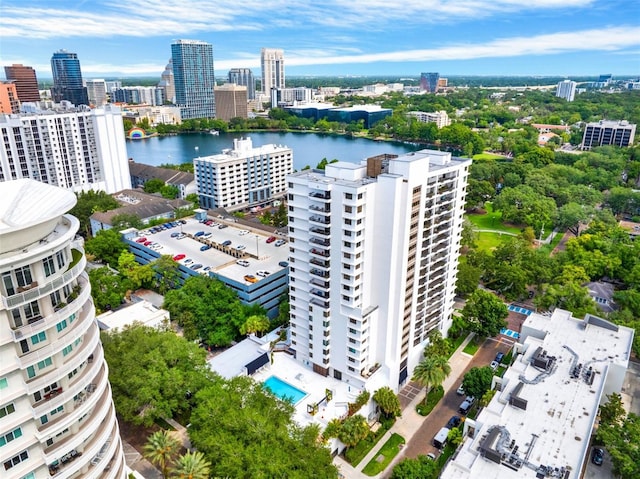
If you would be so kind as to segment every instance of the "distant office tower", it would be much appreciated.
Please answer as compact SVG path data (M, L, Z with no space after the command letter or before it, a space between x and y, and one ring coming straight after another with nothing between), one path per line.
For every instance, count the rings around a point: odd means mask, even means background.
M262 92L266 95L270 95L271 89L274 88L285 88L285 75L283 50L277 49L262 48L261 55Z
M91 80L87 80L86 85L88 98L91 105L96 107L100 107L104 106L107 102L107 96L106 83L104 79L95 79Z
M29 66L24 66L20 64L16 64L4 67L6 79L14 82L20 102L39 102L40 98L37 79L35 70Z
M288 192L290 265L290 318L291 347L295 357L318 373L346 381L356 390L374 390L384 384L396 390L410 379L414 368L422 358L429 333L434 330L447 331L452 319L468 171L472 161L454 158L447 152L423 150L401 156L387 155L371 158L359 165L343 162L328 164L324 170L304 170L287 176Z
M285 106L292 106L298 103L306 104L311 102L312 98L312 91L310 88L300 87L294 88L271 88L270 95L271 106L281 108Z
M589 150L594 147L606 145L613 145L621 147L627 147L633 145L636 128L636 124L631 124L627 121L615 121L601 120L597 122L588 123L585 128L581 149L584 150Z
M557 84L556 97L563 98L569 102L574 101L577 83L573 81L568 80L564 80Z
M249 100L255 99L255 79L252 72L250 68L231 68L228 73L228 82L233 83L247 87L247 96Z
M216 106L216 118L228 121L232 118L238 117L243 118L248 118L247 97L247 88L233 83L228 83L215 88Z
M168 102L173 104L176 102L175 93L175 83L173 69L172 59L170 59L163 72L161 75L161 80L157 86L164 89L164 100Z
M421 90L425 91L429 93L436 93L438 89L439 79L439 73L435 72L430 72L428 73L421 73L420 84Z
M123 87L114 89L112 93L112 102L125 103L139 105L149 105L153 106L158 105L162 105L164 101L164 90L159 87L149 86L151 87L137 86L130 87Z
M234 140L234 149L225 151L221 154L194 159L194 172L201 207L209 209L218 208L240 209L245 207L263 204L277 197L283 196L287 191L286 175L293 171L293 151L286 146L266 145L254 148L250 138Z
M9 114L15 113L19 113L20 109L20 103L17 91L16 86L13 82L6 82L2 81L0 84L0 113Z
M53 79L52 95L54 102L58 103L63 100L67 100L77 106L82 105L89 105L89 102L86 89L83 85L82 75L80 65L77 54L68 52L64 49L54 53L51 60Z
M6 479L60 477L125 479L126 475L123 449L108 379L108 373L95 316L82 242L75 240L79 225L78 219L65 213L75 205L77 197L71 192L31 180L25 179L3 183L2 190L4 207L0 210L0 324L0 355L3 359L0 375L0 456L4 465L2 477Z
M215 85L213 57L213 46L206 42L190 40L178 40L171 45L173 70L175 83L176 104L181 107L181 116L183 120L198 118L215 118L215 106L214 89Z
M45 111L34 114L24 114L12 117L0 115L0 136L5 139L0 145L0 181L28 178L75 191L102 190L111 193L131 187L122 117L120 109L107 104L103 109L77 109L65 112Z

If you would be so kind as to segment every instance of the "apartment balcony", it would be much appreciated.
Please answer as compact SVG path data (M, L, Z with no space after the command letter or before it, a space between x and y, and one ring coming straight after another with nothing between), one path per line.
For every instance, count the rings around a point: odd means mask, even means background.
M313 268L309 271L311 275L316 276L322 278L328 278L330 275L331 274L327 271L320 270L320 269Z
M331 224L330 217L326 216L327 217L323 216L314 215L309 217L309 222L312 224L325 225L329 225Z
M325 247L329 247L330 245L330 240L328 239L323 239L312 237L310 239L310 243L318 245Z
M325 201L330 201L331 199L331 193L328 191L313 191L309 193L309 198L316 200Z
M313 255L323 257L328 257L331 255L330 254L329 250L317 248L313 248L308 251Z
M68 271L49 282L40 286L35 286L24 292L6 297L0 297L2 303L9 309L13 309L38 299L47 295L56 290L60 289L75 280L84 270L86 266L86 258L83 254L76 265Z
M315 296L319 297L323 299L329 299L329 294L328 292L315 289L311 288L313 289L310 289L310 293Z
M324 260L313 257L309 260L310 263L314 265L325 269L325 270L330 268L330 261L328 260Z
M327 290L331 287L329 281L323 281L316 279L310 279L310 284L322 289Z
M328 204L320 206L311 204L309 207L310 210L314 211L328 214L331 212L330 205Z
M331 233L331 232L330 228L310 227L309 231L315 235L325 236L326 237L330 237Z
M370 378L374 373L380 369L380 367L381 367L379 363L376 363L376 364L370 367L366 367L362 369L361 369L360 373L362 377L366 378Z
M310 303L323 309L328 310L330 307L330 302L321 300L320 299L312 298L310 301Z

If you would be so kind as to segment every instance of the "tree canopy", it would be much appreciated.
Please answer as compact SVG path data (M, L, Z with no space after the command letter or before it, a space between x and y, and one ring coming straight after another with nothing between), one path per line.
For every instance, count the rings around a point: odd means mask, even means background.
M488 365L483 367L472 367L463 377L462 386L465 392L468 396L472 396L479 399L490 389L493 376L493 371Z
M505 319L508 315L508 310L506 305L497 297L493 294L482 289L478 289L473 293L470 296L461 312L462 317L469 323L473 331L482 336L489 337L496 336L502 328L506 327L507 323Z

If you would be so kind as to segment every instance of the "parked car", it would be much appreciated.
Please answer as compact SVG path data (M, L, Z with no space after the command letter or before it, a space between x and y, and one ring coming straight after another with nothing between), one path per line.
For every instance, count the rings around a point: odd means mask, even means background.
M473 405L475 401L475 398L471 396L467 396L463 402L461 404L459 408L459 412L464 415L466 415L469 411Z
M276 241L277 238L275 236L271 236L266 239L266 243L271 243L275 241Z
M211 246L209 245L203 245L200 249L200 251L205 251L211 248Z
M499 363L496 361L492 361L490 364L491 369L495 371L499 366Z
M256 283L258 280L255 276L251 275L245 275L244 278L244 280L250 283Z
M501 352L498 352L496 355L495 359L494 361L498 363L502 363L502 361L505 355Z
M458 416L452 416L449 420L446 426L447 428L452 429L456 427L458 427L461 422L461 418Z
M183 225L186 224L186 220L182 219L178 221Z
M456 390L457 395L461 396L465 395L465 393L462 384Z
M227 240L223 242L222 245L225 246L229 246L233 243L229 240Z
M178 254L173 257L174 262L175 261L179 261L185 258L187 256L184 254Z
M190 266L190 268L193 270L197 270L201 268L202 268L203 265L201 264L195 264Z
M174 232L169 235L173 238L175 238L181 234L178 232Z
M278 265L284 268L288 267L289 263L286 261L282 261L278 263Z
M279 239L274 243L276 247L278 247L283 245L287 242L285 240Z
M203 272L207 272L211 270L211 266L207 266L203 268Z
M244 267L248 267L250 265L249 261L243 260L237 260L236 263L237 264Z
M135 240L137 241L135 242L139 243L143 243L147 241L147 238L145 237L141 237Z
M228 227L229 226L225 224L221 224L217 227L220 229L224 229Z
M596 465L600 467L603 463L604 459L604 449L600 448L597 447L593 449L591 457L591 462Z
M179 240L185 238L187 235L183 233L179 233L177 237L176 235L176 239Z
M248 234L249 232L249 230L240 230L239 233L239 235L243 236L244 235Z
M194 237L199 237L204 235L206 233L203 231L199 231L194 234Z
M201 238L206 239L212 236L213 235L209 232L205 233L201 236Z
M185 260L184 259L184 264L188 266L189 265L195 262L191 259L189 258Z
M246 248L244 245L237 245L236 248L238 250L242 250Z
M263 277L267 277L270 273L269 271L263 270L258 270L256 273L257 276Z

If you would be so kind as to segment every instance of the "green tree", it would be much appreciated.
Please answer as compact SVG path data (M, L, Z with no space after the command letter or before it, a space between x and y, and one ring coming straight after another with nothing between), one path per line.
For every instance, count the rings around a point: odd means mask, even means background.
M206 363L206 352L201 348L170 331L162 331L135 323L121 330L102 332L101 337L107 362L109 366L109 379L111 384L116 411L127 422L140 425L150 426L156 419L169 417L189 411L192 406L188 398L210 384L213 376Z
M497 297L493 294L484 290L478 289L470 295L461 313L463 317L471 326L472 330L481 336L486 337L492 337L497 335L501 329L507 326L506 318L508 314L507 306Z
M149 436L146 443L143 447L143 456L156 466L160 467L163 478L168 479L169 475L169 469L171 464L178 454L181 445L177 439L168 431L164 430L160 430Z
M621 399L618 394L608 395L609 401L600 407L600 425L597 430L596 438L604 444L612 459L614 472L624 479L632 479L640 477L640 441L640 416L630 413L626 415L621 403Z
M240 333L248 335L255 333L261 336L261 334L269 329L270 323L268 317L261 315L253 315L248 317L244 323L240 327Z
M424 359L416 366L413 372L412 380L417 382L426 388L427 396L432 387L441 385L451 372L451 368L446 358L441 356L432 356Z
M100 230L95 237L87 240L85 244L85 250L96 258L101 260L112 267L117 267L119 257L122 252L128 250L124 242L123 242L119 233L111 228L107 230Z
M174 185L164 185L159 190L163 198L170 199L174 199L179 197L180 191L178 187Z
M401 415L401 409L399 399L392 389L386 386L375 391L372 397L379 407L384 416L388 418L393 418Z
M425 348L423 354L425 358L438 356L447 358L451 353L451 347L450 343L448 339L443 337L441 331L437 329L430 332L428 337L429 341L428 345Z
M331 438L338 438L342 427L342 421L337 418L332 418L328 423L324 431L322 436L325 441Z
M179 265L174 261L170 255L162 255L150 264L155 274L156 284L155 285L161 294L165 294L170 290L179 286L179 283L181 275L179 271Z
M139 217L133 214L123 213L116 215L112 218L111 223L112 229L115 231L120 231L124 229L131 228L142 229L144 225Z
M68 212L79 219L80 225L80 233L86 238L91 237L91 228L89 219L92 214L96 212L104 212L118 208L120 205L116 200L104 191L95 191L91 190L86 192L81 192L77 194L77 204Z
M440 469L435 461L424 455L419 455L416 459L406 458L400 461L393 469L391 475L391 479L437 479Z
M474 266L465 261L460 261L458 267L458 272L456 282L456 293L461 296L464 297L472 293L477 289L481 279L482 271L479 267Z
M338 437L348 448L356 445L361 441L366 438L370 431L367 421L362 415L358 414L346 418L342 425Z
M455 427L450 430L447 436L447 442L455 448L456 448L460 445L463 440L463 437L462 432L459 428Z
M198 451L188 452L177 459L172 476L179 479L208 479L210 474L211 466L209 462L205 458L204 454Z
M153 280L154 272L151 264L141 265L137 263L133 254L128 251L122 251L118 260L118 271L126 278L130 281L133 289L137 289L143 286L149 286Z
M481 398L490 389L493 376L493 371L488 365L483 367L473 367L463 376L462 387L467 395L477 398Z
M593 208L576 203L571 202L564 205L558 209L558 216L556 224L559 228L568 230L576 236L579 236L581 224L586 224L594 213Z
M91 294L96 308L98 312L103 312L118 307L123 303L127 293L132 287L131 282L117 272L107 267L103 267L89 270L89 277L91 285Z
M165 186L165 182L158 178L153 178L147 181L146 181L143 187L144 192L151 194L158 192Z

